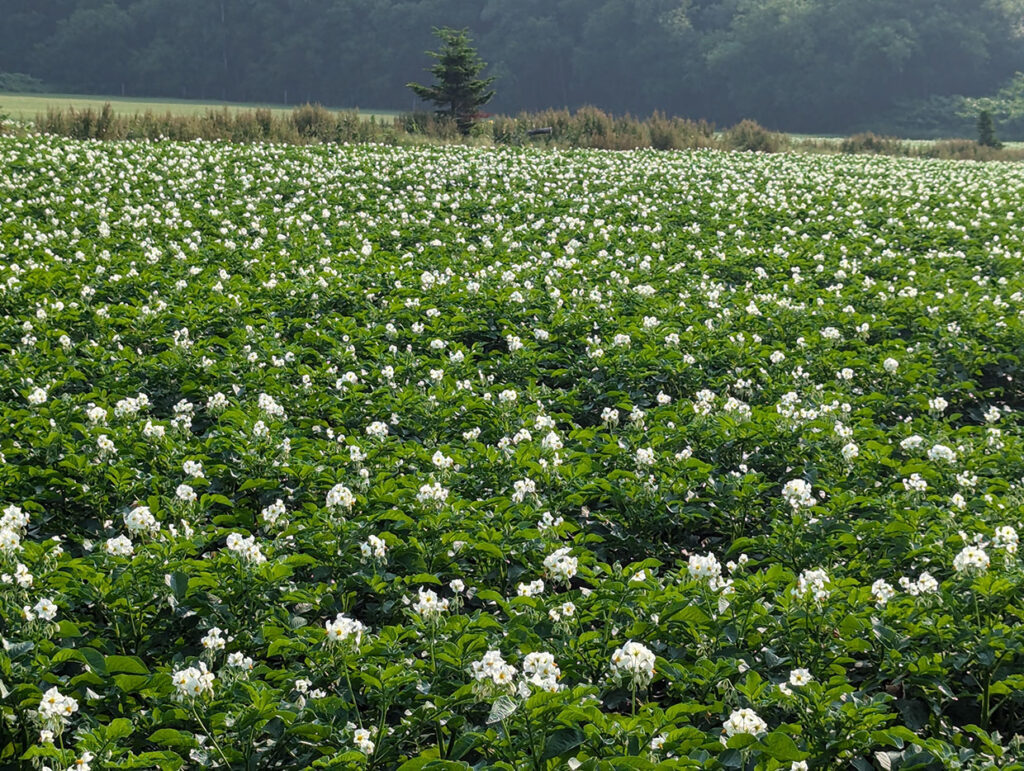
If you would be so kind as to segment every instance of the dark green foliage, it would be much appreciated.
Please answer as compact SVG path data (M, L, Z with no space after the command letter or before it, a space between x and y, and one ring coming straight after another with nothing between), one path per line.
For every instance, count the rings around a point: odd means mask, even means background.
M0 17L0 71L24 72L64 91L142 96L399 109L414 107L405 83L420 76L424 50L433 48L433 26L468 27L501 86L488 111L507 113L594 105L616 114L647 115L656 110L730 125L747 116L776 130L842 134L858 131L922 138L974 137L973 119L960 116L965 97L999 94L999 102L1014 103L1013 73L1024 68L1014 2L981 0L806 0L530 0L475 2L464 0L326 0L314 3L243 3L238 0L4 0ZM1003 108L988 106L1005 140L1024 130Z
M978 116L977 122L978 144L984 147L988 147L996 149L1000 149L1003 146L996 136L994 124L991 114L986 110L981 110Z
M438 52L428 52L437 62L429 69L435 80L434 84L427 86L413 82L407 84L420 99L434 103L437 107L437 114L453 119L462 135L467 135L478 118L479 109L494 97L495 91L490 88L496 77L482 78L478 77L486 66L470 43L467 29L456 30L443 28L434 31L443 44Z
M856 124L856 131L868 131L885 136L910 137L920 139L940 139L954 136L961 137L973 136L974 128L973 117L963 117L968 107L967 100L961 96L947 96L931 95L926 98L896 101L885 111Z
M0 72L0 92L17 93L41 93L47 90L46 85L39 79L22 73L12 72Z

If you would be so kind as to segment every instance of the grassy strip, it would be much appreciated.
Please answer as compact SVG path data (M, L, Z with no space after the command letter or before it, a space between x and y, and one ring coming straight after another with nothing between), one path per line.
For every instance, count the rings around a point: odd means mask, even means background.
M290 106L258 103L227 103L220 101L160 99L140 97L115 97L44 93L0 93L0 114L19 121L29 121L51 109L83 111L87 110L100 111L109 103L113 113L119 116L131 116L148 113L178 117L189 117L202 116L211 111L227 110L234 112L264 109L279 117L285 117L291 114L294 108ZM373 116L379 119L393 117L397 112L380 110L360 111L360 115L366 119Z
M99 108L51 107L35 117L34 127L41 132L82 139L121 140L129 139L214 140L307 144L369 142L397 145L462 143L481 146L505 145L624 150L647 148L663 150L711 149L744 151L867 154L906 157L970 160L1024 160L1024 146L1009 146L994 150L967 139L911 141L865 133L845 138L798 137L771 131L749 119L718 133L712 124L655 113L644 119L628 116L614 116L589 106L575 111L553 110L509 116L497 116L477 123L468 137L461 136L453 120L427 113L365 115L357 111L332 111L317 105L304 105L289 111L264 107L250 109L210 108L190 114L148 111L131 113L120 112L109 102ZM538 135L530 133L541 127L551 131ZM8 130L19 130L17 125L8 124Z

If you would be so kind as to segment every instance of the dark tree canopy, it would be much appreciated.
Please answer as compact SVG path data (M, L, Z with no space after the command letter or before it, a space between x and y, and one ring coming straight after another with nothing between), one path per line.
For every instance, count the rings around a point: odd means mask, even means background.
M405 84L422 77L423 51L436 47L430 31L436 27L468 28L501 87L487 109L502 112L591 104L616 113L648 114L655 110L728 124L748 116L776 129L837 132L880 127L888 115L924 110L922 121L954 112L945 101L953 95L979 97L995 94L1024 66L1024 0L317 0L1 0L0 72L27 73L59 91L290 103L317 101L326 105L408 110L420 104ZM1006 133L1000 112L992 111L999 131ZM966 120L965 131L973 135L975 116Z
M977 119L977 131L978 135L977 140L980 145L998 149L1002 147L1002 143L998 139L996 135L994 123L990 112L986 110L981 110Z
M486 65L471 45L468 30L456 30L441 27L434 32L443 44L438 52L428 52L437 62L429 69L436 82L429 87L415 82L407 84L420 99L434 103L438 108L438 114L452 116L462 134L467 135L476 119L480 107L492 100L496 92L490 88L496 77L478 78Z

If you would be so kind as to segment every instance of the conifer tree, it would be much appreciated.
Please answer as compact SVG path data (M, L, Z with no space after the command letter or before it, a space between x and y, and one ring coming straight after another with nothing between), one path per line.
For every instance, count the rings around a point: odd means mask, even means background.
M479 108L491 100L496 92L489 88L496 78L479 78L479 74L486 66L472 46L466 29L457 30L446 28L435 29L435 34L442 42L441 50L427 53L438 61L429 69L436 82L429 86L416 83L407 84L417 96L436 105L436 114L453 117L461 134L467 135L478 116Z
M978 140L978 144L997 149L1002 148L1002 143L997 139L995 131L994 124L991 114L988 110L983 110L979 113L977 122Z

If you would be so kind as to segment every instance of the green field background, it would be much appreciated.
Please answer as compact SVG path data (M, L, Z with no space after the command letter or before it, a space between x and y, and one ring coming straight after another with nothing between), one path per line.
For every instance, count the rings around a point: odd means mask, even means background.
M100 109L108 102L117 115L139 114L149 112L160 114L170 113L177 116L202 115L209 111L225 108L238 111L265 108L280 116L290 114L295 106L289 106L253 103L230 103L211 101L181 100L168 100L122 97L72 95L68 94L16 94L0 92L0 114L18 120L30 120L50 108L63 109L72 108L76 110ZM398 111L377 110L359 110L363 118L393 118ZM349 111L354 108L328 108L334 111Z

